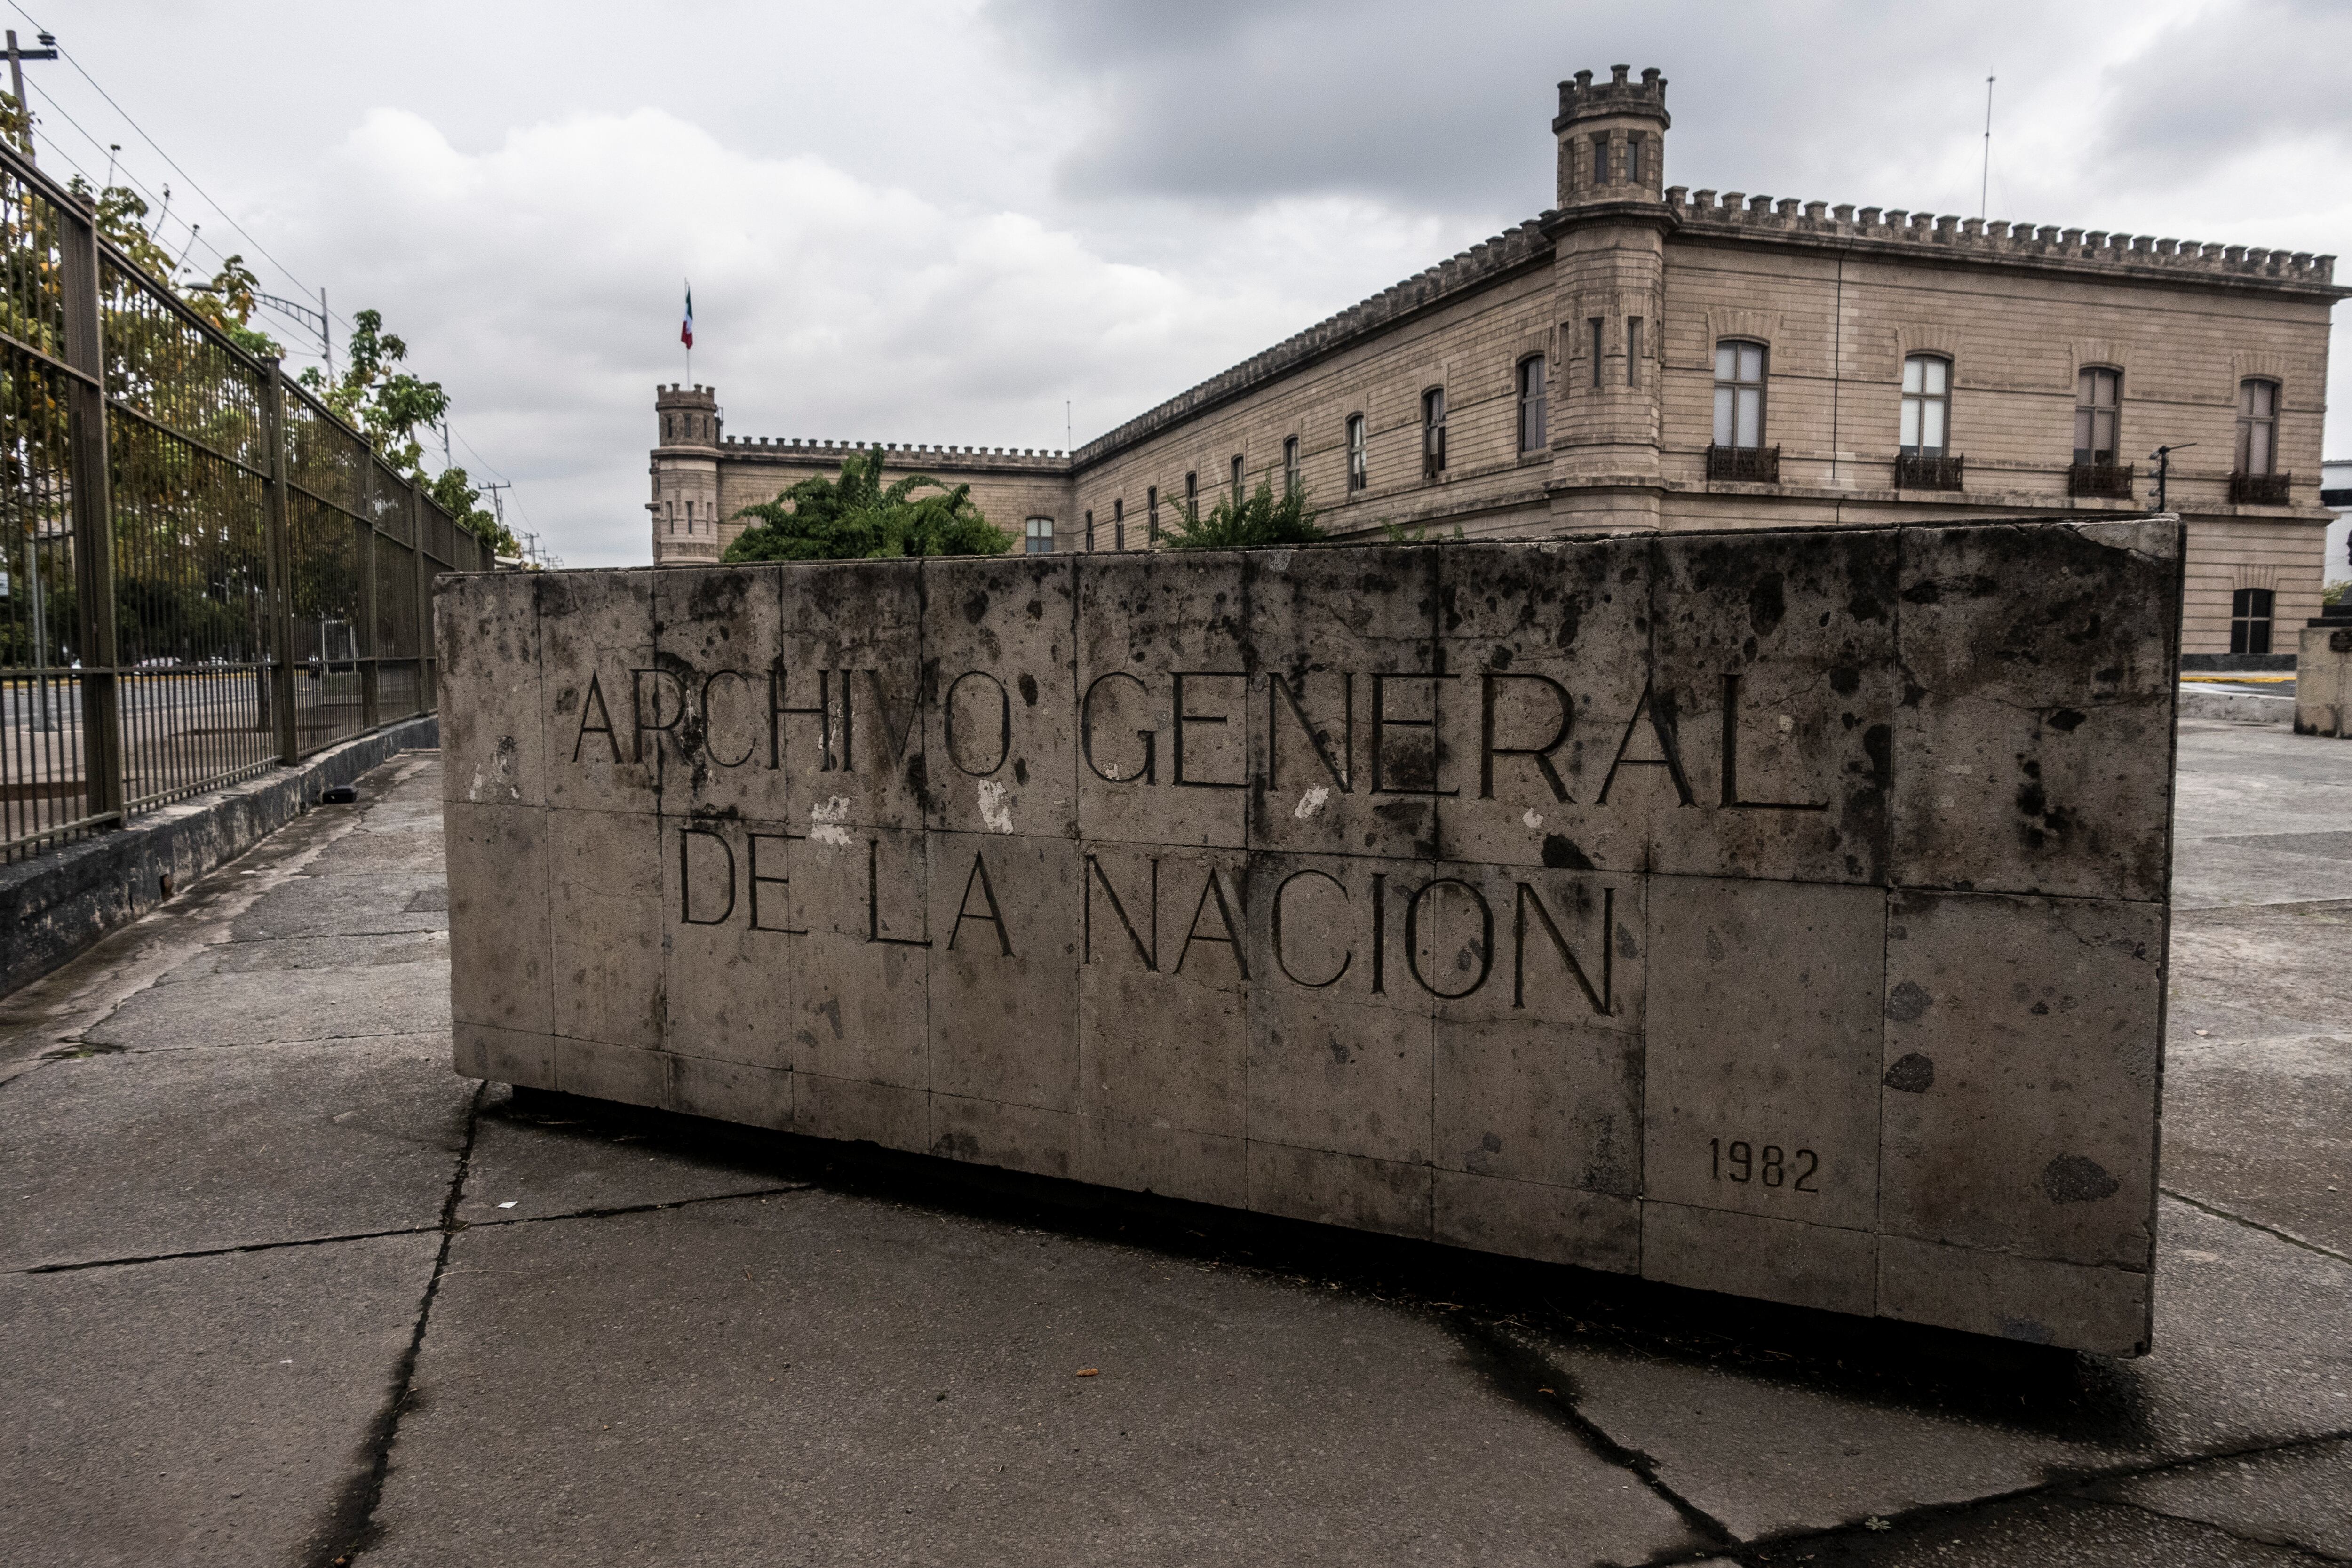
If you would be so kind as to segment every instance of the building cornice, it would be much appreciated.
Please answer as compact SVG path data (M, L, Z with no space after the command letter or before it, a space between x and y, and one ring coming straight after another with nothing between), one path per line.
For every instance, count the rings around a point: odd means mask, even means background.
M2243 289L2330 300L2352 296L2352 289L2333 284L2333 256L1972 218L1797 200L1708 190L1690 192L1680 186L1668 188L1664 200L1683 238L1734 240L1857 252L1889 258L2006 267L2106 279L2126 279L2168 285Z
M1073 469L1081 471L1283 376L1352 347L1379 333L1424 316L1551 262L1554 248L1547 228L1559 215L1549 211L1370 297L1131 419L1077 449Z

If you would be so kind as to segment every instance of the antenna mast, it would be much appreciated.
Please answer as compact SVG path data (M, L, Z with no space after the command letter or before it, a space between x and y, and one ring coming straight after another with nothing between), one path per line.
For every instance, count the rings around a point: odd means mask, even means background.
M1993 89L1996 78L1989 73L1987 79L1987 104L1985 128L1983 141L1983 162L1980 181L1980 221L1989 216L1989 190L1990 148L1992 121Z

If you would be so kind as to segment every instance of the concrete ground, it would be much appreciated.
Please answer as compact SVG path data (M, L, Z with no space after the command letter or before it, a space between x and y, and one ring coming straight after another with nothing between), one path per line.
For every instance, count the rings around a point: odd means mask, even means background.
M1192 1209L1099 1201L1066 1189L467 1083L449 1073L437 758L415 754L369 775L358 806L323 808L0 1009L0 1560L7 1563L1245 1563L2260 1564L2352 1561L2352 743L2193 721L2180 731L2179 847L2155 1355L2130 1363L2014 1347Z

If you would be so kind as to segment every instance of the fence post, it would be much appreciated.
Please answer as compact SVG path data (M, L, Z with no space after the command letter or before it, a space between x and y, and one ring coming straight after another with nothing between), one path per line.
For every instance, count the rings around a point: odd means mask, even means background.
M362 707L362 729L372 730L381 722L377 659L379 656L376 495L379 479L377 460L371 446L364 451L360 497L360 608L354 623Z
M102 279L94 210L75 203L60 202L65 361L78 374L68 379L68 405L73 536L80 626L82 750L89 815L122 824L127 795L117 666L118 655L101 300Z
M408 533L416 545L409 555L409 566L414 566L414 592L409 596L409 612L416 620L416 712L431 712L441 706L433 695L433 569L425 565L425 521L434 512L422 494L411 494L408 515L417 521Z
M293 610L292 573L281 361L272 358L265 361L268 371L263 404L264 430L268 457L264 510L265 551L273 679L270 686L273 726L282 763L290 765L299 761L294 685L292 620Z

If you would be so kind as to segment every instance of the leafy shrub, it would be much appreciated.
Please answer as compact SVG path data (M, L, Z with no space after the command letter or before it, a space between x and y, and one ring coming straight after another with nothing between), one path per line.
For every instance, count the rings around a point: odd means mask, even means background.
M1228 496L1216 502L1205 518L1188 514L1164 536L1171 548L1191 550L1243 548L1311 544L1328 537L1315 521L1317 513L1307 505L1305 488L1293 485L1277 500L1269 482L1262 482L1255 493L1244 500Z
M884 451L877 446L866 453L852 453L844 460L838 479L812 478L791 486L771 501L744 508L735 516L758 520L729 545L723 559L729 563L891 558L934 555L992 555L1007 552L1012 540L986 521L970 497L970 484L950 488L928 475L911 474L885 487L881 482Z

